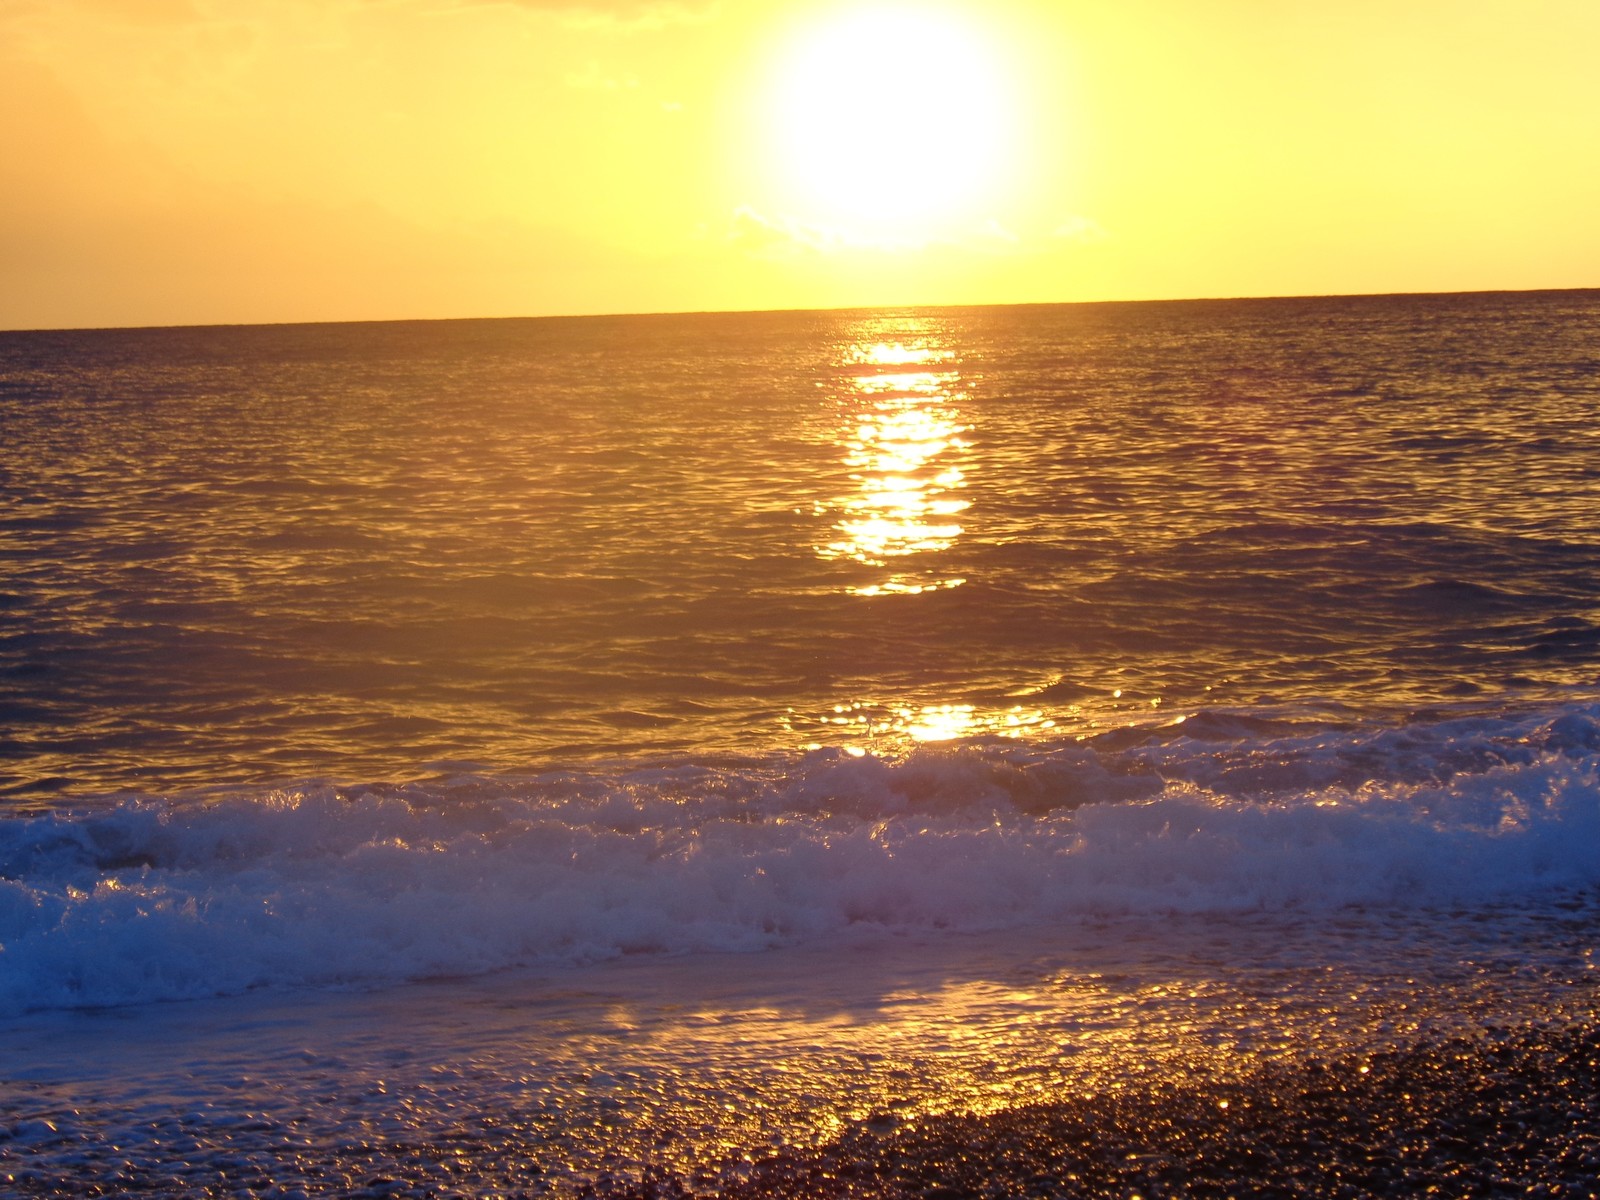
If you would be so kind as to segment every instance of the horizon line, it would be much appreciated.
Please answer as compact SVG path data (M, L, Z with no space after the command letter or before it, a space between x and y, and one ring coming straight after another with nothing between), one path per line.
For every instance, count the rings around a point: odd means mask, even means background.
M1320 300L1539 294L1600 291L1600 285L1585 286L1365 292L1246 294L1052 301L1009 301L980 303L882 304L736 309L699 309L459 316L353 318L152 324L10 327L0 328L0 334L130 332L169 330L193 330L283 328L329 325L425 324L506 321L570 321L688 317L782 315L787 314L916 311L949 311L970 309L1093 307L1172 304L1228 303L1254 301Z

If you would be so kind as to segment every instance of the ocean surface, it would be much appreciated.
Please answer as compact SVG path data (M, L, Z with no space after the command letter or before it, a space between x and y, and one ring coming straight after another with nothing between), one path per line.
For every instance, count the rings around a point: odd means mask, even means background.
M1600 291L981 308L0 333L0 1178L32 1195L78 1183L195 1195L249 1172L305 1194L346 1194L369 1173L403 1182L460 1150L474 1194L558 1194L665 1163L710 1185L764 1147L802 1145L882 1114L991 1109L1090 1078L1126 1082L1178 1055L1259 1058L1588 1009L1600 917Z

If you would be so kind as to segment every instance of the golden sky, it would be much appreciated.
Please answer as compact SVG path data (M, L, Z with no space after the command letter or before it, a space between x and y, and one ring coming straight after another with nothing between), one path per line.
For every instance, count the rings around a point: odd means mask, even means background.
M0 328L513 315L1600 286L1600 3L1590 0L401 0L0 0Z

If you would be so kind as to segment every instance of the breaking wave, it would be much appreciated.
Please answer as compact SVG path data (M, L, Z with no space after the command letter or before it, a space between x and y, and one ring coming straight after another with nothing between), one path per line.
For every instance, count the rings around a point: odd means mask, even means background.
M880 931L989 930L1117 915L1559 903L1600 883L1600 705L1576 704L1515 713L1426 715L1382 726L1346 727L1223 711L1081 741L952 743L889 760L836 749L762 758L664 759L522 777L458 777L413 783L200 793L0 819L0 1013L204 997L264 988L363 986L643 953L750 951Z

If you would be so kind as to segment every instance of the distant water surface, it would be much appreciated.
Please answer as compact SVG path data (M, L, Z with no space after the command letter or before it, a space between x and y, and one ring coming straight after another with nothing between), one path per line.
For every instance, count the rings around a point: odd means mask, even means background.
M519 771L622 754L764 754L835 745L894 755L920 742L981 734L1060 740L1211 711L1364 717L1442 703L1521 704L1588 693L1600 668L1600 292L1562 292L921 310L406 323L0 334L0 784L19 801L300 779L401 780L456 770Z

